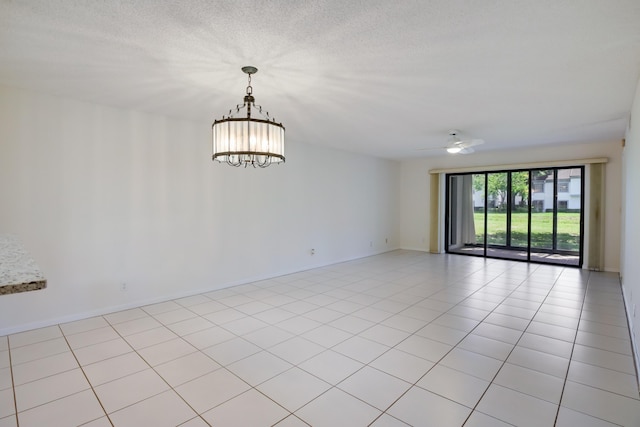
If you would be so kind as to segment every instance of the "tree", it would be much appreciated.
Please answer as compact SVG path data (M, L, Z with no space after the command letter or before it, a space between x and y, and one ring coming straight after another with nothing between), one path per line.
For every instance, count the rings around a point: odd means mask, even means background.
M525 205L528 201L529 189L529 172L511 172L511 183L512 191L511 198L512 206L516 206L516 197L520 195L521 205Z
M488 182L486 192L488 194L489 200L494 200L494 207L499 207L504 204L507 193L507 173L488 173ZM485 174L475 174L473 178L474 191L481 191L485 190Z
M508 172L502 172L498 173L488 173L487 186L487 192L489 199L494 201L495 207L498 208L504 206L508 194L507 187ZM522 204L528 202L529 184L529 176L528 172L511 172L511 202L514 207L516 199L519 195ZM474 191L483 191L485 186L485 174L473 174L473 185Z

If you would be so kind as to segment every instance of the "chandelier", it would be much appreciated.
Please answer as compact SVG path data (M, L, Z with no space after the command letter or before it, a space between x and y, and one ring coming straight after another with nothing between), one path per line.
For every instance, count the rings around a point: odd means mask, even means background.
M244 98L244 103L236 106L235 111L230 110L228 116L213 122L212 127L212 159L222 163L226 163L232 166L249 166L265 168L275 163L285 162L284 151L284 137L285 129L283 125L270 118L268 112L263 112L262 107L254 104L255 100L252 94L251 76L259 70L252 66L244 66L241 70L248 75L248 84ZM233 117L233 114L239 114L241 109L246 109L246 117ZM256 110L263 118L254 118L251 113Z

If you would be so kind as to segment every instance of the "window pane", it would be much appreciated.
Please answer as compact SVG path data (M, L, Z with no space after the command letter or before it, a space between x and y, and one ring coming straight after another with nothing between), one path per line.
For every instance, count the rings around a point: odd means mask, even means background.
M476 220L475 210L475 206L479 197L475 188L478 184L474 179L474 175L450 175L448 179L449 191L448 195L449 205L449 221L448 246L450 252L484 255L484 219ZM478 191L483 192L484 182L482 178L482 186L478 188Z
M487 219L487 241L488 245L506 246L506 229L507 189L507 173L489 173L487 190L488 194Z
M558 169L558 205L557 228L557 250L564 251L578 252L580 244L581 188L581 168ZM560 193L560 183L561 179L566 185L566 191Z
M519 248L526 248L528 245L528 217L529 179L529 172L511 172L511 179L511 246Z
M542 191L535 191L532 195L531 237L531 241L532 255L535 249L553 249L553 234L554 170L532 170L532 180L534 187L542 188Z
M472 179L473 185L473 197L474 219L476 239L476 243L482 247L482 253L484 254L485 224L485 173L481 174L474 174Z

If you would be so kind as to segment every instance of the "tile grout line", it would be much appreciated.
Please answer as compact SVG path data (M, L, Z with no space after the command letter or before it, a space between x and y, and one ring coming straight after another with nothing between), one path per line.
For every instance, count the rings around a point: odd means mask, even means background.
M83 375L97 400L104 412L104 414L112 425L113 426L101 402L98 398L80 363L77 358L73 349L69 343L66 336L61 329L60 324L52 325L52 326L56 326L60 331L62 335L61 337L52 338L37 342L32 344L49 341L53 339L62 338L64 339L69 351L78 365L78 367L66 370L58 373L52 374L23 383L27 384L58 375L62 373L69 372L75 369L80 369ZM37 405L31 408L27 409L28 410L43 406L50 403L61 400L67 397L79 394L89 389L85 389L43 403ZM29 363L50 357L66 353L66 352L56 353L52 355L39 358L24 363ZM16 418L17 416L17 397L14 398L16 407ZM13 364L11 364L12 376L12 382L13 380ZM100 417L93 420L87 421L87 423L92 422L100 418ZM15 396L15 382L14 384L14 396Z
M73 349L68 341L67 337L59 324L58 323L58 327L67 345L83 375L93 394L103 411L105 416L109 422L112 427L115 426L114 425L109 415L104 407L102 402L97 395L92 383L89 380L83 367L77 357Z
M74 349L70 345L64 332L61 330L63 336L68 346L84 376L90 386L93 393L104 412L111 425L113 426L113 423L109 414L104 407L102 402L96 393L94 386L88 378L84 370L83 366L77 358ZM176 392L184 402L181 395L170 385L166 381L148 362L145 358L140 355L136 349L132 347L130 343L126 340L125 336L121 335L119 331L115 329L113 324L107 319L102 316L111 329L112 328L117 335L131 348L131 352L127 353L134 353L143 360L145 364L159 376L168 386L171 390ZM132 406L139 403L164 393L164 391L140 400L117 410L116 412ZM87 365L92 365L106 360L110 360L118 357L122 355L116 355L99 361L93 362ZM111 382L119 380L134 374L130 374L123 377L113 379L104 383L99 385L107 384ZM201 418L200 414L185 401L186 404L196 413L197 417ZM116 340L117 338L101 342L93 344L94 345ZM153 317L153 316L145 312L148 316ZM133 319L131 320L136 320L143 319L141 318ZM100 328L95 328L88 331L94 330ZM81 348L85 348L90 346L79 347ZM166 327L165 324L161 326ZM123 321L118 323L124 323ZM139 332L144 332L149 330ZM186 422L190 420L184 421ZM205 423L207 422L203 420Z
M9 369L11 376L11 383L13 396L16 425L16 427L20 427L20 423L18 415L17 401L17 397L16 393L14 376L12 358L11 350L11 346L9 336L6 337L7 343L7 347L9 362Z
M452 346L452 348L446 353L436 362L434 364L431 368L413 383L411 388L406 391L390 404L384 412L383 410L383 414L388 414L386 415L393 416L387 413L388 410L413 387L421 387L416 384L429 373L436 366L450 353L456 348L457 348L459 343L467 337L472 334L472 332L482 324L486 318L492 314L498 306L502 304L506 299L519 289L522 284L522 281L518 286L511 290L493 310L489 311L487 315L483 317L483 319L479 321L477 325L466 334L463 338L459 340L457 344ZM499 277L507 271L505 269L502 273L483 285L472 293L456 304L448 310L442 313L426 325L430 324L440 317L446 314L451 310L452 310L456 307L462 302L483 289L490 283L494 280ZM485 391L469 414L465 420L465 423L474 411L477 405L482 398L486 392L486 388ZM460 403L452 400L443 396L446 399L458 404ZM494 380L497 375L501 368L500 367L494 376ZM487 387L487 390L491 383L494 381L492 380ZM372 423L382 416L382 414L377 418ZM523 329L521 336L525 334ZM517 341L513 347L514 349L517 344ZM470 276L474 273L472 273L464 277ZM503 360L503 364L506 363L506 357L504 362ZM537 266L534 272L539 268ZM533 272L527 276L528 278ZM415 333L411 335L409 336L415 335ZM550 292L552 288L548 291ZM408 336L405 340L409 338ZM400 344L399 342L396 346ZM457 371L457 369L453 369ZM523 283L525 279L524 278ZM476 319L471 319L474 320ZM438 340L433 340L436 341ZM436 394L438 393L433 393Z
M573 355L576 343L577 336L578 334L583 311L592 276L590 271L587 269L587 280L580 308L580 316L577 323L575 332L569 357L569 362L566 369L565 376L556 413L554 420L554 427L557 423L558 419L562 405L562 401L568 378L569 373L573 359Z
M290 411L290 415L296 416L299 419L301 419L294 414L299 410L308 405L328 392L333 389L336 388L361 401L370 406L371 406L377 410L380 410L369 403L364 401L358 397L351 394L338 388L336 383L335 385L328 383L323 379L318 377L314 374L298 366L306 361L311 359L318 355L314 355L302 361L297 364L292 364L293 366L285 371L285 372L294 368L298 368L320 380L330 385L330 387L319 395L314 398L299 408L292 412ZM390 316L379 322L371 322L374 324L355 334L348 331L343 331L352 335L351 337L344 340L339 343L337 343L330 347L326 347L322 352L330 350L341 343L350 339L358 336L365 331L370 329L377 325L381 325L383 321L394 315L400 314L398 313L394 314L390 313ZM305 339L302 335L306 334L305 333L318 328L324 325L329 324L325 322L321 325L308 331L296 334L292 337L284 341L285 342L292 339L297 337ZM369 366L372 361L368 362L369 363L364 363L362 367L340 381L341 382L356 374L356 373ZM411 305L408 307L404 308L401 312L411 307L415 306L424 300L430 297L424 297L419 301ZM291 312L296 316L308 318L305 314L316 309L316 308L301 314ZM283 360L288 363L292 363L283 359L279 356L271 352L267 349L262 349L270 354ZM443 290L446 290L446 287L435 290L429 295L433 295ZM343 315L335 320L349 316L354 314L352 313L343 313ZM338 352L340 354L359 363L362 363L358 360L351 357ZM386 409L385 411L381 411L381 414L377 417L371 422L374 422L381 416L386 413ZM374 359L375 360L395 347L391 347L379 356ZM371 307L372 305L378 303L376 302L362 307L364 308ZM298 301L302 301L306 300L306 298L297 298ZM361 278L363 279L352 282L352 283L356 283L363 280L368 278ZM360 294L369 295L364 292L356 292L356 294ZM366 321L370 321L370 320L362 318L358 316L354 316ZM415 334L414 332L404 339L406 339ZM324 294L332 290L328 290L320 294ZM381 283L378 287L384 286L384 283ZM256 391L261 392L257 388L253 387ZM271 326L277 327L277 323ZM396 329L402 332L407 332L402 330ZM375 343L380 344L375 341L369 340ZM439 317L447 312L443 312ZM220 327L225 328L221 325L217 325ZM236 337L243 338L240 336L236 335ZM367 338L361 337L363 339L368 340ZM325 306L319 306L319 309ZM346 301L346 299L342 299L342 301ZM271 378L274 378L279 374L278 374ZM268 395L267 397L272 400ZM393 329L397 328L389 327ZM380 311L385 311L384 309ZM238 360L243 360L242 358ZM377 368L371 367L373 369ZM392 403L390 406L394 405ZM229 307L232 308L236 309L233 307ZM289 310L283 309L287 311ZM428 324L432 322L428 322ZM232 333L234 332L228 331ZM394 375L388 374L392 376ZM265 382L269 380L265 380ZM278 403L274 401L276 404Z
M212 323L213 327L217 327L221 328L235 336L235 338L231 338L220 343L201 349L194 346L190 343L184 339L183 335L176 334L176 336L191 346L196 350L194 353L198 352L204 355L219 365L220 367L212 372L220 370L224 370L246 384L250 387L248 390L244 391L238 395L233 396L226 400L205 411L206 412L218 407L243 394L250 390L254 390L277 405L285 410L288 414L288 415L277 421L276 424L280 422L286 418L290 416L295 416L293 412L284 407L270 397L266 395L261 391L254 386L247 382L242 378L237 375L232 371L227 368L227 366L220 363L203 351L205 349L231 340L237 338L250 343L254 344L244 339L242 335L239 335L234 332L224 328L223 324L218 324L214 322L210 321L203 316L197 313L192 311L189 307L182 306L181 308L187 309L193 313L198 317L202 318ZM202 419L207 425L211 425L202 417L202 415L191 406L174 387L169 384L160 373L158 373L154 367L149 364L143 356L138 353L136 349L133 349L145 362L170 388L172 390L194 411L200 419ZM224 305L229 309L237 310L236 308L228 305L215 299L213 299L207 296L212 301L218 302ZM285 361L285 362L290 363L276 355L270 352L266 349L258 346L261 350L273 355L273 356ZM252 354L232 362L233 363L240 361L252 356ZM167 324L160 322L163 327L171 330ZM253 318L253 315L243 313L247 317ZM155 319L155 316L143 310L147 314ZM174 360L180 359L179 358L173 359L162 363L168 363ZM298 366L293 364L292 363L292 367L286 370L288 370ZM191 380L184 383L185 384L192 381L196 380L197 378ZM126 341L126 338L123 336L120 337ZM300 335L295 335L291 338L293 338ZM276 374L273 378L281 374ZM244 295L239 293L236 295ZM117 331L116 331L119 335L121 334ZM173 323L179 323L178 321ZM274 324L269 326L275 326ZM145 348L153 346L151 345ZM262 382L268 381L268 379ZM140 402L136 402L135 404Z
M141 358L148 367L168 386L170 390L174 392L196 415L199 418L206 424L210 426L210 424L203 418L201 414L197 411L183 398L181 394L176 391L167 381L163 376L159 374L153 366L151 366L149 362L127 341L126 337L121 334L108 319L105 318L105 320L113 329L123 341L127 343L127 344L137 356ZM165 392L163 391L147 397L117 410L114 413L137 404L144 401L153 398ZM181 336L177 336L184 342L193 347L197 351L201 351L192 345ZM155 319L156 318L149 314L144 310L143 311L149 316ZM102 406L102 403L96 394L96 396ZM109 413L107 415L111 423L111 420ZM193 417L185 421L186 422L196 417ZM165 324L162 326L166 328ZM112 381L119 380L116 379Z
M564 266L560 273L555 279L552 285L542 301L541 301L539 306L535 313L531 318L518 339L514 344L508 355L503 360L500 367L496 372L486 388L476 403L467 417L463 425L467 423L472 415L477 409L478 406L497 377L511 355L524 335L538 313L551 292L552 292L564 270ZM519 289L522 283L512 292L512 293ZM497 419L498 418L488 414L484 414ZM499 419L499 421L508 422L503 420ZM530 275L526 277L532 276Z
M369 425L371 425L377 421L381 417L386 414L386 415L396 419L396 418L386 412L396 402L410 390L423 377L432 369L436 366L438 362L437 362L424 374L414 383L412 384L406 381L391 374L381 371L370 364L390 351L409 338L415 335L417 331L412 332L414 333L409 333L409 335L399 342L394 345L372 360L366 363L360 361L342 353L338 352L340 354L346 357L359 363L363 363L363 366L358 369L343 379L336 385L330 384L332 386L330 388L301 407L296 410L296 411L300 409L309 404L323 395L327 393L332 389L336 388L341 391L366 404L372 407L381 412ZM359 397L354 395L347 391L340 389L338 385L356 374L361 371L367 367L377 370L402 381L406 382L411 385L408 390L403 393L383 410L378 409L378 408L370 403L365 401ZM352 334L352 337L346 339L327 348L329 350L343 342L355 337L358 337L364 332L371 329L376 326L380 325L385 326L383 322L393 316L398 315L409 308L417 306L423 301L430 298L430 296L434 295L442 291L447 290L447 287L442 287L440 286L427 296L422 297L419 301L408 306L399 312L393 313L389 313L390 315L381 321L377 322L371 322L374 324L355 334ZM425 327L458 305L459 303L448 309L430 321L426 323L426 325L418 329L419 330ZM402 332L407 333L409 332L389 326L390 329L394 329ZM380 301L364 306L364 308L372 307L372 305L376 304ZM371 340L365 337L359 337L361 338L379 344L377 341ZM472 293L472 294L464 298L463 300L468 298L474 293L478 291L483 288L480 288ZM342 318L353 314L354 313L344 314L344 316L339 317ZM451 350L444 355L443 358L451 351L456 347L454 345ZM358 292L358 294L371 295L364 292ZM381 283L378 287L383 287L386 283ZM358 316L354 316L367 321L371 321L368 319L364 319ZM406 316L413 319L420 320L410 316ZM472 275L474 273L471 273L464 277ZM401 293L402 292L396 292L394 295ZM419 285L415 285L410 287L412 288ZM312 375L315 376L313 373L307 372ZM469 331L465 337L470 333ZM387 297L383 299L390 298ZM345 331L349 333L351 332ZM299 336L303 334L299 334ZM308 360L312 358L306 359ZM423 359L429 361L427 359ZM323 379L319 378L323 381ZM481 286L484 287L485 285Z
M237 375L232 371L227 368L227 366L220 363L203 351L204 350L209 347L202 349L197 348L187 341L186 341L182 335L175 334L188 344L195 348L197 352L204 354L207 357L221 366L217 370L223 369L246 384L251 388L243 392L238 395L230 397L228 400L221 402L213 407L207 410L208 411L220 406L237 397L245 393L250 390L253 390L259 393L263 396L271 401L275 404L284 409L288 414L288 415L279 420L276 421L276 424L282 421L290 416L295 416L294 412L291 411L281 405L277 402L272 399L271 397L266 395L255 386L251 385L242 378ZM256 345L246 340L243 336L225 328L224 329L224 324L220 324L210 321L203 316L193 311L188 307L183 306L181 307L188 310L194 313L198 317L202 318L212 323L213 327L217 327L221 328L235 336L235 338L231 338L220 343L214 344L211 347L231 340L237 338L250 343ZM172 390L176 392L180 397L205 423L209 424L202 416L202 415L197 412L189 403L185 401L183 397L169 384L167 382L151 365L148 366L159 375ZM215 299L211 298L208 296L206 297L209 298L213 301L217 302L227 307L226 309L232 309L238 311L234 306L230 306L226 304ZM288 363L290 363L278 356L270 352L266 349L259 346L257 347L266 352ZM252 356L253 354L237 360L233 362L234 363ZM247 317L254 318L253 315L242 313ZM160 322L162 326L170 330L167 325ZM298 365L292 364L292 367L284 371L292 369ZM155 316L145 311L147 314L155 319ZM273 306L270 308L263 311L266 311L277 307ZM295 338L301 334L298 334L288 339ZM278 326L269 324L269 326L277 327ZM273 379L274 378L282 373L274 375ZM147 364L149 363L141 356L140 355ZM235 295L244 295L244 293L242 294L239 293ZM295 313L293 313L294 315L301 316ZM196 379L195 377L194 379L187 382L187 383ZM297 299L298 301L302 301L302 299ZM269 380L269 379L262 381L265 382ZM125 341L126 341L126 338L122 337ZM137 353L136 349L133 350ZM283 329L281 330L288 332ZM179 323L178 321L174 323ZM225 322L226 324L230 322ZM171 360L176 360L175 358ZM171 362L168 361L164 363ZM295 417L300 419L297 416ZM176 300L171 300L174 301ZM254 300L257 301L259 300ZM263 329L265 328L260 328Z
M580 312L580 318L578 319L578 323L572 346L570 358L562 389L560 400L558 404L558 408L554 425L557 421L562 404L562 400L564 397L564 393L568 380L569 382L568 376L571 366L571 362L573 362L573 355L576 344L577 336L580 331L580 324L582 320L587 294L591 285L592 272L588 270L588 278L587 283L582 301ZM586 384L578 383L588 387L604 391L605 392L615 394L624 397L628 397L608 390ZM603 420L593 415L572 409L573 410L590 417L598 419L613 424L613 421ZM608 369L597 365L593 365L590 363L582 362L593 366ZM596 347L587 346L587 347L596 348Z

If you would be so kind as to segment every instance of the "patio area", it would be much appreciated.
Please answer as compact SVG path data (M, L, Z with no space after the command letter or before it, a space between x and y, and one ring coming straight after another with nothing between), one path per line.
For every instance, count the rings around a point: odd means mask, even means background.
M579 254L561 254L535 251L532 249L530 262L534 262L579 267L580 263ZM492 258L527 261L527 251L520 249L499 248L493 247L487 247L486 257ZM465 255L484 256L484 246L465 246L461 248L449 249L450 253Z

